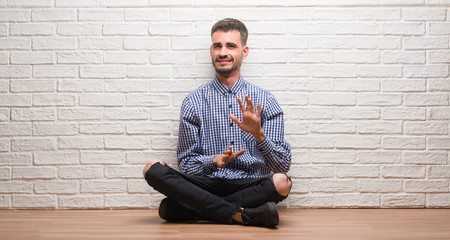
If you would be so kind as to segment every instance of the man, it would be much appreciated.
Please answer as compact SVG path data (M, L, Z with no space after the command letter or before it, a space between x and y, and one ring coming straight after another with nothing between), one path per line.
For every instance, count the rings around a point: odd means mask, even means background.
M291 161L290 146L284 139L283 112L273 96L268 92L244 80L240 73L242 61L247 57L250 48L246 45L248 33L244 24L238 20L226 18L216 23L211 30L212 44L210 48L211 59L216 73L211 82L200 87L189 94L184 101L181 108L179 135L177 153L178 163L181 173L169 167L162 161L151 161L144 167L144 176L150 186L168 197L161 202L159 209L159 216L168 221L185 221L212 220L224 223L240 223L247 225L274 227L279 223L278 213L275 204L286 198L290 191L292 183L286 173L289 169Z

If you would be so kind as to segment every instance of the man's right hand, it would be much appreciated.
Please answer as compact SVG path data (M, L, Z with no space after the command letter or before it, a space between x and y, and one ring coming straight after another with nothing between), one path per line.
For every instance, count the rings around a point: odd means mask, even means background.
M232 152L232 146L230 146L222 155L218 155L213 159L213 163L216 167L220 168L224 168L229 162L234 161L234 160L245 152L245 150L243 149L235 153Z

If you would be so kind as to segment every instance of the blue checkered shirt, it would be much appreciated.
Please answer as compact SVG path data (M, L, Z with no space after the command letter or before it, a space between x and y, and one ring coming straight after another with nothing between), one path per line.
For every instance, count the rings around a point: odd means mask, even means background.
M183 102L181 109L178 146L177 150L178 166L182 172L189 174L229 179L246 178L255 178L267 176L271 173L284 173L289 170L291 162L290 146L284 139L283 111L272 94L246 81L241 77L230 89L214 76L213 80L190 93ZM258 103L262 103L261 125L266 136L259 144L252 135L243 131L229 118L230 113L242 121L242 112L236 98L245 99L245 94L251 98L256 108ZM233 161L227 164L225 168L218 168L213 164L213 160L216 155L223 154L231 144L234 152L245 149L245 153Z

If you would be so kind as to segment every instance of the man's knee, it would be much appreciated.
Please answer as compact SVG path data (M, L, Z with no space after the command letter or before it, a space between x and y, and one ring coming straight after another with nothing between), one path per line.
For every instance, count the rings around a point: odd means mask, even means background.
M273 181L276 189L279 194L283 196L287 196L289 193L291 189L292 183L291 179L285 174L281 173L277 173L273 175Z
M143 170L144 179L145 177L147 172L155 163L159 163L163 165L165 165L165 163L161 161L157 160L153 160L153 161L148 162L145 166Z

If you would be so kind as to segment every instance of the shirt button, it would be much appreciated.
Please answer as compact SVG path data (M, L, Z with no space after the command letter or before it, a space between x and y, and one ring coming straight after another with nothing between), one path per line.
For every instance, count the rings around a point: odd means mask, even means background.
M230 123L230 127L234 126L233 125L233 123Z
M230 90L227 92L231 94L233 92Z
M230 103L229 108L232 108L232 104L231 105Z
M230 144L233 145L234 145L234 141L231 141Z

